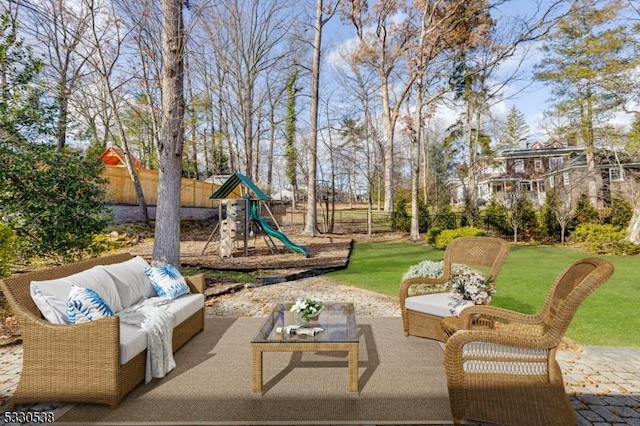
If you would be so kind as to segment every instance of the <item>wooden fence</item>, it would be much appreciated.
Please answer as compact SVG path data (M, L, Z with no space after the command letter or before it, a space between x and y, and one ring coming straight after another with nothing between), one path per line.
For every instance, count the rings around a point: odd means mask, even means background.
M137 205L138 203L134 187L130 175L124 166L115 166L105 165L104 177L108 180L108 201L114 204ZM208 199L220 186L209 182L200 181L193 179L182 178L180 198L181 207L203 207L210 208L217 207L217 201ZM158 176L159 172L156 170L145 170L141 169L137 171L139 180L144 194L147 205L157 205L158 181Z

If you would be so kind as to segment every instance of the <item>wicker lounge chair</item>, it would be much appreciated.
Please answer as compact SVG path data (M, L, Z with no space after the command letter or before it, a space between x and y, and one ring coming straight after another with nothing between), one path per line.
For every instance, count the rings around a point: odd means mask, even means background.
M23 365L18 386L10 402L10 410L17 404L51 401L85 402L107 405L113 408L117 407L124 396L145 379L146 350L123 365L120 364L120 317L114 316L86 323L61 325L51 323L45 320L30 295L30 283L34 280L48 280L66 277L97 265L105 265L127 261L133 257L129 254L118 254L13 276L0 281L0 287L19 322L23 344ZM173 329L173 351L177 350L203 329L205 312L203 307ZM203 275L185 277L192 292L203 293L205 285Z
M447 247L444 254L444 260L443 275L437 278L418 277L403 280L400 286L399 296L405 334L433 339L443 342L448 338L442 329L441 322L446 313L441 315L435 312L413 310L407 307L407 299L411 297L419 297L431 304L431 298L436 305L442 305L447 312L447 296L449 290L428 291L430 287L437 288L448 281L450 277L452 264L464 264L485 274L490 277L495 285L496 279L509 252L510 246L505 240L488 237L462 237L453 240ZM426 292L427 296L423 296Z
M445 366L452 412L455 424L460 424L462 419L513 425L575 425L574 411L565 392L562 373L556 359L556 351L575 313L585 298L613 274L614 268L608 261L597 258L589 258L575 261L557 277L540 312L535 315L527 315L491 306L476 306L465 309L459 318L460 328L447 342L445 348Z

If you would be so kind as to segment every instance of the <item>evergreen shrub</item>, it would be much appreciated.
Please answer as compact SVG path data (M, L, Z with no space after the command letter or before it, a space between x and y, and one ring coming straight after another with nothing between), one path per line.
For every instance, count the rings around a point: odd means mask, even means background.
M481 217L485 227L494 230L499 233L504 235L508 235L512 233L511 227L508 221L508 213L504 206L494 200L490 202L481 213Z
M478 236L484 236L485 232L477 228L468 226L456 229L450 230L444 230L436 237L435 242L435 247L439 249L445 249L448 245L453 239L461 237Z
M439 228L431 228L428 232L426 239L427 243L431 245L435 246L436 240L438 236L443 230Z
M394 210L391 215L391 228L393 231L408 232L410 231L411 223L411 218L407 210L407 202L406 198L402 197L398 197L397 201L396 199Z
M571 235L571 241L579 245L588 251L601 254L612 254L616 255L627 254L631 255L640 253L640 246L627 241L625 241L625 231L609 224L600 224L587 223L577 226L575 230Z
M589 198L586 194L581 194L577 201L576 205L573 219L576 225L588 223L599 223L599 215L597 210L593 206Z
M620 197L612 197L610 207L602 211L601 214L603 224L609 224L623 229L628 227L633 213L633 207L629 201Z

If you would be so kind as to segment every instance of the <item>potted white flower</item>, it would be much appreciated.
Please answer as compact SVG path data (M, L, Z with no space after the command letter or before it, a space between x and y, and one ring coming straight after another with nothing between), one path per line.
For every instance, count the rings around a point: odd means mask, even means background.
M324 308L325 304L322 300L311 297L306 298L298 298L291 308L290 311L298 314L301 320L305 323L309 322L310 319L314 319L318 317L320 313Z

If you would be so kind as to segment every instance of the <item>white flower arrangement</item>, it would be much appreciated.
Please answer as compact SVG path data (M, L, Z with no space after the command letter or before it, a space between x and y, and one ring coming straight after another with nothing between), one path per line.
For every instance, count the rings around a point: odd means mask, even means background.
M322 300L311 297L302 299L302 298L297 299L295 303L294 303L289 311L298 313L300 317L304 319L308 319L316 315L324 308L325 304Z
M404 275L402 279L404 280L409 278L420 277L430 277L435 278L441 276L443 273L443 269L444 261L440 261L424 260L415 265L412 265Z
M471 304L481 304L490 302L492 297L495 293L495 287L491 284L492 280L462 264L452 264L452 269L450 279L446 284L422 290L437 291L450 291L449 297L452 301L452 313L459 307L465 306ZM427 277L436 278L443 274L444 261L440 261L424 260L417 264L410 267L408 271L404 274L403 279L418 277Z
M465 266L461 266L456 272L452 271L452 275L450 280L451 288L451 292L449 298L458 304L461 304L469 301L476 305L490 302L495 292L495 287L491 285L492 279L472 270Z

